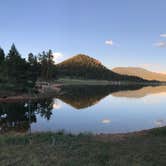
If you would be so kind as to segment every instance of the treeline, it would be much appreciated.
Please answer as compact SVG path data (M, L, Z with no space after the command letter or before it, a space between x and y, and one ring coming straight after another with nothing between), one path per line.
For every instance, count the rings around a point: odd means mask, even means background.
M23 58L19 52L16 48L14 44L13 44L10 49L8 54L6 56L2 48L0 48L0 87L3 88L12 89L18 90L25 91L29 88L33 88L35 84L37 79L45 80L48 81L54 78L55 76L55 67L53 59L53 54L51 50L47 52L44 51L36 56L29 52L28 59Z

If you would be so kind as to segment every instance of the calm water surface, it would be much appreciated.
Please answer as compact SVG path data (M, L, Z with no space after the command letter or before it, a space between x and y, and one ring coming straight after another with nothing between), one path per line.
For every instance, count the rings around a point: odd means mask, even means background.
M0 133L11 132L9 131L22 132L29 132L27 131L36 132L51 131L55 132L61 130L65 130L66 132L77 133L83 132L102 133L122 133L143 130L166 125L166 86L150 87L123 87L101 86L73 86L67 87L67 86L62 88L60 94L54 98L50 99L33 102L5 103L0 103Z

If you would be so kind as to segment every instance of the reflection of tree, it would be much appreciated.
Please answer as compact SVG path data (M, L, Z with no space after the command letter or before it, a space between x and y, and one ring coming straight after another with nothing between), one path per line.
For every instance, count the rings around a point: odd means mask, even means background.
M53 105L52 107L53 104L51 99L51 101L49 100L47 100L40 103L37 103L37 107L36 112L40 114L42 118L43 117L46 118L48 120L49 120L52 114Z
M24 107L24 103L11 103L13 104L5 103L0 103L0 124L1 128L0 132L5 132L14 130L13 131L23 132L27 131L30 126L29 125L28 119L29 119L28 111L26 107ZM34 122L36 121L36 118L34 112L31 112L31 121Z
M49 120L52 114L52 107L51 100L46 100L48 101L42 101L27 103L21 102L23 103L0 103L0 133L8 132L12 131L19 132L27 132L30 127L30 123L33 123L36 122L36 113ZM30 107L30 111L29 109ZM29 121L30 119L30 122Z
M79 86L73 85L75 86L63 86L61 89L60 95L58 95L58 98L76 108L79 109L83 108L88 107L95 104L101 100L101 99L110 94L114 92L125 90L129 90L127 89L133 90L142 88L143 87L139 85L135 86L130 85L130 87L126 86L122 86L108 85L104 86L102 85L98 86L100 85L93 86L95 85L89 86Z

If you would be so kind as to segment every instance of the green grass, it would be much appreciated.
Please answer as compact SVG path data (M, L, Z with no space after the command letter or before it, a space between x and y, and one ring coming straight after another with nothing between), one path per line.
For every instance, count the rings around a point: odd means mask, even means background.
M159 83L145 82L138 82L122 81L111 81L105 80L85 79L76 79L72 78L74 79L68 78L59 78L59 79L53 82L54 83L59 83L65 85L140 85L138 84L143 85L159 85Z
M67 78L69 79L65 78L60 78L62 79L59 79L56 81L64 84L73 84L74 86L74 84L78 85L76 84L81 85L108 85L114 83L112 81L104 80L97 80L83 79L73 79Z
M159 129L154 129L144 133L139 133L123 135L99 135L97 136L89 134L80 134L78 135L66 134L62 132L56 133L38 133L30 135L0 135L0 165L5 166L9 165L20 166L86 166L150 166L166 166L166 128L161 128Z
M103 80L89 80L83 79L85 80L81 79L74 79L66 78L62 78L57 80L56 81L56 82L61 83L64 85L107 85L113 83L111 81Z

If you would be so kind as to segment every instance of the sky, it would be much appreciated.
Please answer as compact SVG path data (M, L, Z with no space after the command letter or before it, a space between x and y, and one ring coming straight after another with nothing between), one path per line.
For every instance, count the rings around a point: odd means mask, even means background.
M68 58L80 53L86 54L99 60L110 69L114 67L125 66L133 66L142 67L154 71L166 73L166 8L166 0L27 0L1 0L0 7L0 45L7 54L13 42L23 57L27 57L28 53L32 51L35 55L45 50L52 49L57 63Z

